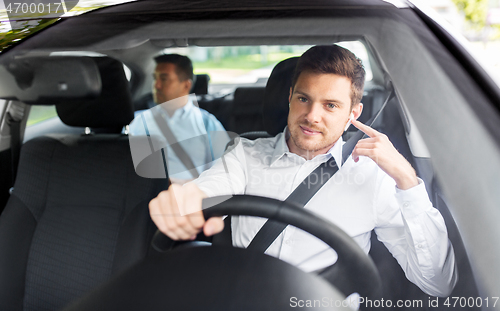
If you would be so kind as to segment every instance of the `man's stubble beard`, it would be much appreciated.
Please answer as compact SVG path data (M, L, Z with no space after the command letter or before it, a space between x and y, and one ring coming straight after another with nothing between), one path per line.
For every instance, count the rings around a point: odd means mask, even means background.
M291 127L288 123L288 127L290 130L290 137L298 148L305 151L309 153L313 153L326 148L332 146L336 141L334 137L330 139L329 132L324 129L319 129L313 126L309 122L304 122L304 124L297 123L295 127ZM321 138L319 141L315 141L313 145L309 145L303 144L301 140L299 139L300 135L303 135L299 125L302 125L316 131L321 131Z

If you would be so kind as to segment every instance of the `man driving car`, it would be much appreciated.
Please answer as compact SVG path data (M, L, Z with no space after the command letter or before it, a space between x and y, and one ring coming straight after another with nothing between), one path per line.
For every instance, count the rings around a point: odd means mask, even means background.
M423 181L417 177L415 171L409 163L394 147L385 135L356 120L361 115L365 72L360 60L347 49L335 46L313 46L300 57L295 70L289 97L289 112L287 126L283 132L274 137L254 140L241 139L237 145L197 179L183 186L173 185L150 202L150 215L160 230L174 240L193 240L201 229L208 236L219 233L224 225L222 218L211 218L205 221L200 211L202 198L232 194L251 194L283 200L318 166L332 158L340 169L312 198L304 207L333 222L346 232L368 253L370 246L370 236L372 229L397 260L408 278L428 294L435 296L448 296L457 281L453 249L442 217L429 200ZM337 254L324 243L301 230L288 226L269 247L266 253L293 264L306 271L315 271L333 264L337 259ZM233 245L246 248L264 224L265 219L245 216L233 217L231 225ZM342 135L350 122L369 137L358 142L350 158L342 166Z

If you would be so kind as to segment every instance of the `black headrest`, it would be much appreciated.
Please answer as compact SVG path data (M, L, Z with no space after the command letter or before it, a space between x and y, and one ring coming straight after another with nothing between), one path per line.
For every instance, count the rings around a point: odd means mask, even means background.
M260 115L262 111L262 101L264 97L265 91L265 87L237 87L234 93L233 106L232 113L235 115L247 115L256 114Z
M294 57L282 61L275 66L270 76L266 85L263 103L263 117L264 129L272 136L274 136L283 131L283 130L287 124L287 120L289 108L288 106L289 92L291 85L294 71L299 57Z
M191 89L190 93L194 93L197 95L204 95L208 94L208 86L210 79L209 75L207 74L196 74L195 77L192 89Z
M122 63L109 57L95 57L93 59L98 67L102 82L102 89L100 95L94 99L73 99L56 104L56 110L61 120L66 124L72 126L99 128L120 128L130 123L134 119L134 114L129 87Z

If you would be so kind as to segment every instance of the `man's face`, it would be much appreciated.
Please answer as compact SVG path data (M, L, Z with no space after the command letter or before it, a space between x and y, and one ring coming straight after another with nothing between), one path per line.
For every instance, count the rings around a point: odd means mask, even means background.
M176 72L176 65L171 63L159 63L156 67L153 75L154 79L153 86L153 96L155 103L160 104L173 99L178 98L182 96L188 95L191 86L191 82L188 78L184 81L180 81L178 76Z
M300 155L304 155L309 159L318 154L327 152L341 136L348 121L352 117L357 118L361 114L362 104L356 105L351 111L351 82L348 78L334 74L320 74L306 71L301 73L294 87L290 92L290 109L288 117L288 126L291 136L288 142L289 150Z

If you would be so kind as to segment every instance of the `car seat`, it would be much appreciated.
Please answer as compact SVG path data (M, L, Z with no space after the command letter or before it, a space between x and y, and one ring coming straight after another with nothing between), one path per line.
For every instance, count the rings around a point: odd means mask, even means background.
M210 76L207 74L198 74L194 76L194 82L192 87L190 93L193 93L197 95L204 95L208 94L208 87L210 79Z
M59 101L56 106L58 115L66 125L103 129L113 133L95 134L65 135L57 134L38 137L27 142L22 146L17 176L12 193L0 218L0 310L57 310L102 282L145 257L148 253L152 236L157 229L149 217L148 202L168 186L168 179L147 179L139 177L134 170L127 136L119 133L133 118L133 110L126 77L121 63L108 57L93 58L99 69L102 82L102 90L99 98Z
M265 87L237 87L234 93L231 118L230 130L236 133L240 134L253 131L259 131L263 130L262 119L262 102L264 98Z
M293 74L299 57L293 57L282 61L274 67L267 82L264 95L264 99L262 103L263 119L264 130L271 136L274 136L283 131L287 123L289 107L289 92L292 82Z

